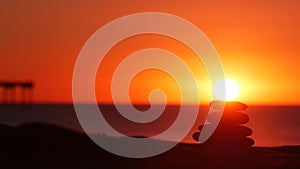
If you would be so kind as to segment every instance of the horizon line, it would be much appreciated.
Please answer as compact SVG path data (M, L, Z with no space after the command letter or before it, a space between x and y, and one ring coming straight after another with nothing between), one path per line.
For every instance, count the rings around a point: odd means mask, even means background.
M43 105L74 105L74 102L63 102L45 101L37 101L39 102L27 103L10 103L6 104L0 103L0 107L2 105ZM138 102L132 103L125 103L119 102L121 103L105 102L97 102L97 105L133 105L138 106L157 105L164 105L161 103L151 103L153 104L147 103ZM264 103L266 104L260 103L251 103L241 102L249 106L300 106L300 103ZM198 103L200 104L194 103L179 103L173 102L175 103L168 103L165 105L174 106L178 106L182 105L186 106L190 105L208 106L210 102L204 103ZM83 103L78 103L76 104L89 105L94 103L85 102L81 102Z

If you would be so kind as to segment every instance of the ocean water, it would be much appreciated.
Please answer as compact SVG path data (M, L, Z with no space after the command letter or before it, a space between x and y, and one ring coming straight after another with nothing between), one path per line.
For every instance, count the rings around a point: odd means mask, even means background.
M288 145L300 145L300 106L249 106L246 112L250 120L246 125L248 127L254 131L251 137L255 142L255 146L262 146L266 147ZM33 105L0 105L0 123L16 126L31 123L42 123L51 124L59 126L80 132L84 132L77 118L74 108L72 104L35 104ZM150 123L142 124L135 123L124 118L117 112L113 105L99 105L100 108L104 116L111 126L118 131L124 134L132 136L146 136L150 137L163 132L171 126L176 119L180 106L175 105L166 107L166 109L159 118ZM204 123L208 110L208 106L200 106L198 115L191 130L182 142L195 143L192 139L192 133L196 131L198 126ZM146 110L149 106L141 105L136 107L142 110Z

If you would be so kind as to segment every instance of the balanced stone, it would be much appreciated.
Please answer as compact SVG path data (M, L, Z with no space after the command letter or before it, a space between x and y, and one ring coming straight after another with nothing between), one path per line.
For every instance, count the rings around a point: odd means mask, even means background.
M224 146L232 146L236 147L237 146L250 147L255 143L251 138L247 138L253 133L251 129L243 125L249 121L249 117L243 112L249 107L245 104L238 102L229 102L213 101L210 105L215 111L209 114L207 120L208 124L204 124L206 128L213 127L217 124L212 124L216 121L219 121L218 125L211 137L206 142L206 144L213 144L216 146L220 145ZM204 125L198 126L199 132L195 132L193 135L194 140L198 141L202 130ZM218 114L219 111L222 111L222 107L224 108L223 111L222 116L220 120L215 119L219 117L220 113Z

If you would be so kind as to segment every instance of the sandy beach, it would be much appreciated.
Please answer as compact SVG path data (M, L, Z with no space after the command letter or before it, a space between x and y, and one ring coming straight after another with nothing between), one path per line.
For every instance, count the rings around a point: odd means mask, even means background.
M100 148L85 135L69 130L55 126L36 123L24 125L16 127L12 127L3 124L0 126L1 142L1 151L0 155L1 161L1 165L5 168L34 168L38 167L43 168L101 168L246 168L275 168L286 169L284 168L296 169L300 167L300 146L288 146L267 148L263 147L242 148L234 145L230 146L221 144L217 146L210 144L185 144L181 143L169 151L160 155L148 158L138 159L126 158L114 155ZM100 134L99 137L107 137ZM119 138L108 138L111 139L121 139Z

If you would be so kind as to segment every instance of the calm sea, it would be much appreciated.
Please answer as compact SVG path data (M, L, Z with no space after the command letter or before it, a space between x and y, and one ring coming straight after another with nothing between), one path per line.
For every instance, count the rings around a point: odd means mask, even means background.
M253 135L251 136L255 141L255 146L270 146L293 145L300 145L300 106L250 106L246 112L251 120L245 125L253 130ZM30 106L20 105L0 105L0 123L4 123L13 126L17 126L23 124L37 122L41 123L52 124L80 132L83 132L78 120L72 104L68 105L58 104L35 104ZM177 116L179 106L168 106L159 119L147 124L140 125L126 120L120 116L112 105L102 105L100 108L111 125L119 131L128 135L137 135L150 136L158 134L164 131L173 123ZM197 126L203 122L208 110L208 106L200 106L199 114L191 131L183 141L184 142L194 143L191 138L191 134L197 130ZM138 109L144 109L148 106L138 106Z

